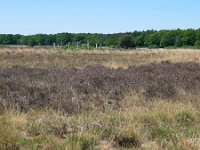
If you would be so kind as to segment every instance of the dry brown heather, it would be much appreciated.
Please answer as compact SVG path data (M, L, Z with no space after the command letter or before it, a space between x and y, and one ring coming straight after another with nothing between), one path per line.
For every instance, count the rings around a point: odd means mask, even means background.
M72 67L83 68L89 65L96 65L96 64L110 67L115 68L121 67L126 68L130 66L136 65L137 66L142 64L157 63L168 60L175 63L178 62L200 62L200 51L196 50L185 50L187 49L181 50L180 49L174 50L147 50L143 49L139 50L119 51L120 50L111 51L107 50L101 51L67 51L46 49L20 48L16 49L6 48L0 48L0 66L3 67L21 66L34 67L47 67L51 66L62 67Z
M31 149L60 150L91 150L95 149L104 150L132 149L145 150L196 150L200 149L200 103L199 99L200 93L200 66L199 62L200 51L188 50L154 50L120 51L82 51L78 52L43 49L11 48L1 48L0 55L0 149L5 150Z

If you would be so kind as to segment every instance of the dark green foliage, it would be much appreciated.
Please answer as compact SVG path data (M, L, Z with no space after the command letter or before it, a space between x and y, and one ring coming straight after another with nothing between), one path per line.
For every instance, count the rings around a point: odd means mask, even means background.
M87 33L79 33L77 34L71 33L45 34L38 34L29 36L25 36L17 34L16 35L8 34L0 34L0 45L28 45L32 47L36 45L39 46L48 46L53 45L53 43L60 44L58 45L65 46L70 42L75 44L75 46L78 41L81 44L85 44L90 43L91 47L95 47L96 43L102 46L111 47L117 48L119 46L123 48L147 47L152 48L162 48L174 46L176 47L189 46L194 46L199 47L198 41L200 41L200 30L195 30L191 29L183 30L178 29L176 30L164 30L158 31L150 30L138 32L137 31L133 32L124 33L106 34L101 34L93 33L95 34Z
M155 32L155 33L147 35L144 40L145 46L150 47L148 46L154 45L158 47L160 46L161 36L160 32Z
M195 46L198 48L200 48L200 40L198 40L195 42Z
M172 31L168 31L170 32L166 32L166 33L162 35L160 43L160 47L165 47L175 45L176 37L176 33Z
M28 37L27 44L29 46L34 47L36 44L36 42L34 38L32 37Z
M135 48L135 44L133 40L132 36L128 35L125 35L121 37L119 41L119 47L127 49L130 48Z
M60 33L56 35L56 43L59 43L61 45L65 45L69 43L67 42L72 42L72 37L70 33ZM80 39L79 41L81 41Z
M175 40L175 46L177 47L181 47L182 45L182 44L180 36L177 36Z
M135 43L137 47L144 47L144 40L145 36L146 35L142 34L138 36L137 36L135 40Z
M183 32L183 36L181 40L183 45L193 45L193 47L195 42L196 32L194 30L190 29L187 30Z

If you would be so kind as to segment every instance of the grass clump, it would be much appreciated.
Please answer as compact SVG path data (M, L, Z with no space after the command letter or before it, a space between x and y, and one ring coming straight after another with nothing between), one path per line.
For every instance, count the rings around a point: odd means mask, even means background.
M179 113L176 117L177 122L181 125L184 126L189 126L193 124L195 120L195 118L193 114L189 112L183 112Z
M30 136L36 136L40 135L41 131L40 132L40 128L37 124L33 123L29 123L27 126L27 132L28 132Z
M20 138L18 134L16 132L15 128L9 123L5 117L1 117L0 115L0 149L3 150L19 150L19 144Z
M97 142L94 137L86 136L82 136L72 135L69 139L69 143L71 146L71 150L77 150L75 149L86 150L94 150L97 144Z

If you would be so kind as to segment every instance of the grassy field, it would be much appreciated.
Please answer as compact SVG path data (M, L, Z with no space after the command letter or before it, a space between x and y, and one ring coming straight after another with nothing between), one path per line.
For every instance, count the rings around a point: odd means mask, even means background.
M108 150L123 150L127 149L146 150L196 150L200 149L200 103L199 99L200 93L200 51L196 50L158 50L108 51L59 51L43 49L11 48L0 48L0 149L4 150L16 150L20 149L25 150L29 149L34 150Z
M200 60L199 55L200 57L200 51L198 50L181 49L171 50L163 50L165 49L157 50L146 50L146 49L127 51L121 51L117 50L113 51L106 50L102 51L63 51L59 51L37 48L39 49L28 48L30 49L24 48L0 48L0 65L3 67L21 66L34 67L47 67L51 66L60 67L72 67L83 68L89 65L95 65L97 64L114 68L122 67L125 68L135 65L137 66L143 64L155 63L159 63L167 60L175 63L178 62L199 62Z

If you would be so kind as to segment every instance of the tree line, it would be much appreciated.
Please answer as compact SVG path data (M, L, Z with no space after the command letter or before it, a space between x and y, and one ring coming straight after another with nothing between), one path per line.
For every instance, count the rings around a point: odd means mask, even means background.
M122 48L138 48L142 47L155 48L178 47L190 46L200 48L200 29L189 29L185 30L178 29L174 30L165 30L155 31L157 30L138 31L122 33L109 34L85 33L69 33L47 34L43 34L29 35L27 36L18 34L12 35L14 34L0 34L0 45L27 45L32 47L35 46L51 46L55 43L56 45L65 46L70 43L76 43L85 44L89 43L92 45L98 44L102 46L117 48L121 47Z

